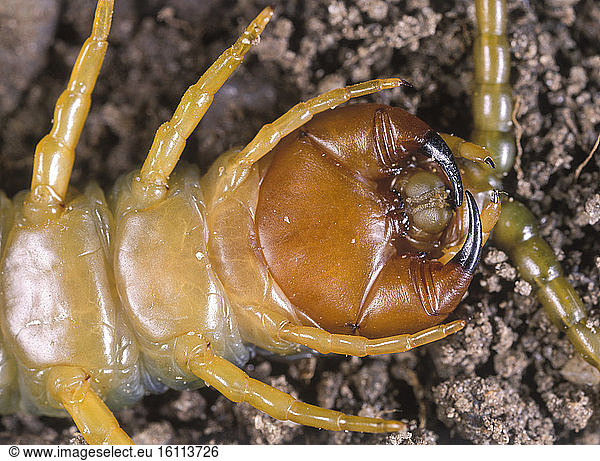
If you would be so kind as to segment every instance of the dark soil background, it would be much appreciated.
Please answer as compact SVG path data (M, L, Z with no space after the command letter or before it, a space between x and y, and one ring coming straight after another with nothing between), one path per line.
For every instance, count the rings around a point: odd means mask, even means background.
M117 177L142 164L157 126L171 115L182 93L235 38L255 15L270 3L276 12L261 41L220 92L183 153L185 160L205 167L226 148L247 143L260 128L299 101L331 88L376 77L399 76L411 81L415 90L400 89L366 98L403 107L427 121L435 129L468 137L472 127L470 104L474 7L470 1L401 0L117 0L109 50L94 95L92 109L79 145L72 180L77 185L93 179L107 189ZM488 245L478 272L457 315L471 319L467 328L451 338L406 354L377 358L309 357L291 361L257 355L245 368L248 373L308 402L351 413L409 420L412 428L407 437L327 432L276 421L245 405L232 404L212 389L148 396L135 407L116 412L117 419L137 443L295 443L299 444L360 443L600 443L600 374L576 356L567 340L549 321L502 251ZM510 1L509 6L509 38L513 55L512 80L520 108L516 115L522 130L522 180L517 182L514 171L506 181L506 190L518 194L539 218L542 232L560 258L571 282L585 301L592 324L599 328L600 209L599 154L595 155L575 182L573 173L589 153L600 130L600 2L591 0ZM95 0L0 0L0 185L10 196L29 185L35 143L49 130L53 104L65 85L77 52L90 30ZM0 443L81 443L81 439L71 421L20 414L0 418Z

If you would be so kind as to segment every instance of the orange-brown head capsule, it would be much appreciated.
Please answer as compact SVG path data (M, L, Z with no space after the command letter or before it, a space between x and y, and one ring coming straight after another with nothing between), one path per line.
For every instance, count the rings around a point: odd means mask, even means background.
M362 104L341 107L320 115L283 139L261 164L262 179L256 211L257 235L266 265L305 323L319 326L333 333L345 333L376 337L412 332L440 323L456 306L467 289L480 253L481 233L477 208L471 196L466 194L471 231L464 249L445 266L436 260L443 245L455 206L462 205L463 191L460 174L450 150L441 137L420 120L403 110L380 105Z

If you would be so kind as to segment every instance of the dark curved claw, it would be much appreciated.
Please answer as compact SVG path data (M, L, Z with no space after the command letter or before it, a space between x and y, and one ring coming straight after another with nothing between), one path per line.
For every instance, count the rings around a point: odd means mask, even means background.
M425 135L425 144L420 147L419 151L439 164L442 169L448 178L452 186L451 197L454 205L458 207L462 205L463 188L461 176L453 155L451 150L438 133L430 129Z
M469 224L467 237L463 246L459 252L453 257L451 261L461 266L465 272L471 275L473 274L478 263L482 252L482 233L481 222L478 208L474 198L469 191L465 191L465 195L468 208Z

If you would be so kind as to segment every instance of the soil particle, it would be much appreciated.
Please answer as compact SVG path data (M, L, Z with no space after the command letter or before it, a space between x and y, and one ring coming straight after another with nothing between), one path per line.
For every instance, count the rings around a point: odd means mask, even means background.
M563 376L569 381L575 384L591 386L597 386L600 382L600 371L598 370L578 356L575 356L567 361L560 371Z
M588 200L585 204L585 213L586 214L582 213L583 218L587 220L586 224L592 225L600 220L600 195L596 193L593 197Z
M15 109L24 92L46 63L48 49L52 43L58 18L59 0L5 0L0 3L0 22L2 26L0 30L0 68L4 69L3 73L4 77L0 79L0 119ZM4 72L9 68L11 72Z
M529 399L522 399L518 389L495 377L483 378L478 377L452 382L444 382L433 388L433 397L438 405L437 416L462 436L476 443L548 444L553 442L555 437L551 420L544 417L536 403Z
M182 391L177 399L172 404L169 409L174 411L180 421L187 422L202 419L206 419L206 401L199 393L191 391Z
M172 444L174 432L173 428L169 422L165 421L161 422L155 422L151 423L144 429L133 437L134 443L139 445L150 444L156 445L159 444Z
M482 364L487 362L490 356L491 352L493 329L488 317L480 312L475 312L473 317L465 328L463 334L454 336L447 341L432 345L433 350L434 363L440 376L445 377L454 376L462 374L470 375L474 373L477 367Z
M565 385L558 388L559 394L552 392L547 392L542 395L548 409L552 414L555 420L561 423L565 429L578 431L585 428L593 412L590 406L590 398L583 390L575 391L565 389Z

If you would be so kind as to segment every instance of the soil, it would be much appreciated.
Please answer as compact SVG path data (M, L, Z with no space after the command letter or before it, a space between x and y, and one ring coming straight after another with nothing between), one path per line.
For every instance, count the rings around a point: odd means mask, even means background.
M117 177L141 165L157 127L171 115L182 93L235 38L253 17L269 3L276 12L261 41L219 93L183 153L186 161L206 168L222 151L249 141L259 128L298 102L333 87L378 77L399 76L413 83L414 89L398 89L363 99L401 106L428 122L435 129L468 138L473 125L470 106L473 69L471 53L474 27L474 7L471 1L400 0L203 0L117 0L109 50L94 93L92 109L80 140L72 178L74 185L93 180L108 189ZM116 418L137 443L336 444L365 443L600 444L600 374L576 355L563 333L552 325L502 250L488 244L480 267L457 316L470 319L468 327L452 337L410 353L374 358L311 356L291 361L257 354L244 368L249 374L308 402L350 413L409 420L410 434L371 435L322 431L274 420L246 405L234 405L211 388L149 396L134 407L117 411ZM591 324L600 327L600 187L600 154L594 155L576 180L575 171L590 152L600 129L600 4L592 0L550 0L535 2L509 1L509 36L512 54L512 78L523 151L519 164L523 176L511 172L504 189L517 196L539 217L541 231L562 262L565 273L585 302ZM35 143L49 130L53 104L65 85L74 59L91 26L94 0L2 0L0 10L0 183L9 196L29 186ZM0 417L0 443L82 443L82 439L71 421L19 413Z

